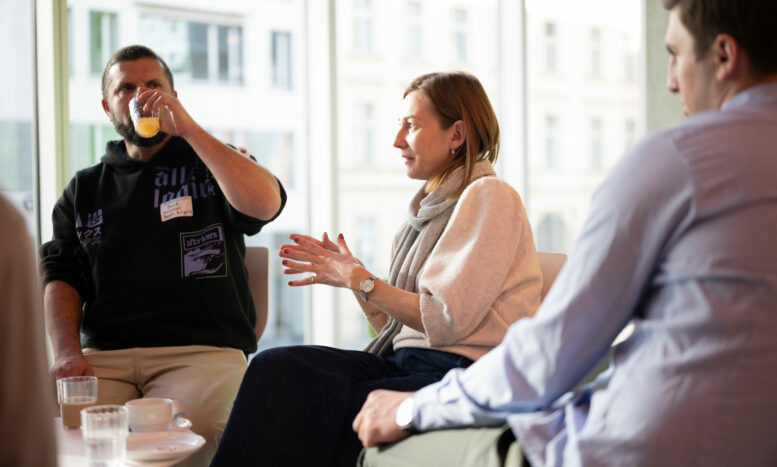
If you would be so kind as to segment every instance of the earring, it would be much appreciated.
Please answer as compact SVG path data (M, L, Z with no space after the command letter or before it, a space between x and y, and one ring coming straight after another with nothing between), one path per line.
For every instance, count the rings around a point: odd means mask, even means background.
M455 148L451 148L450 151L451 155L455 155Z

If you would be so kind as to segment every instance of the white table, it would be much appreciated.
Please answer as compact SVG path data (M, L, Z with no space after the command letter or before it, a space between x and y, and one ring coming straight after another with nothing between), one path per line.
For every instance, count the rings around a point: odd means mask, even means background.
M83 467L87 465L86 450L82 435L80 428L70 429L65 429L62 424L61 417L55 417L54 420L57 443L58 463L60 467ZM127 461L125 466L132 467L140 466L145 467L167 467L172 466L184 459L179 459L174 461L152 462Z

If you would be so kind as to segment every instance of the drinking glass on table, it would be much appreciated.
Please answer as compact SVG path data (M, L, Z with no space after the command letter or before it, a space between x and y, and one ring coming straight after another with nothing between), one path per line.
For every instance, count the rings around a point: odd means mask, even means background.
M66 428L78 428L81 424L81 420L80 411L85 408L96 405L98 390L98 379L94 376L76 376L72 377L58 378L57 385L58 402L60 406L63 426Z
M81 411L82 425L82 433L86 449L88 467L118 467L123 465L126 451L126 442L128 435L128 409L121 405L102 405L87 408Z

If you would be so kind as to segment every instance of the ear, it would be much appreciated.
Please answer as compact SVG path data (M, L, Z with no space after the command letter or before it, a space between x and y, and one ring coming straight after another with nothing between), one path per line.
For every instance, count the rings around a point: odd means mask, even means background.
M102 98L101 102L103 110L110 120L112 120L110 113L107 103L104 98L103 100Z
M458 149L465 142L466 138L466 128L464 123L461 119L457 121L452 124L453 132L451 139L451 144L453 148Z
M718 81L726 81L732 78L738 72L742 65L742 52L738 43L734 37L726 33L720 33L713 41L711 48L712 59L716 69L715 76Z

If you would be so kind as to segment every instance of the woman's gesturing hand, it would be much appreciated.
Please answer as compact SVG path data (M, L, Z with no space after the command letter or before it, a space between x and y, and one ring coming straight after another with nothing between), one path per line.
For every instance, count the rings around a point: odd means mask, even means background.
M283 258L284 274L312 273L313 275L297 280L288 281L290 286L302 286L314 284L325 284L338 287L351 288L359 287L355 277L368 275L364 269L362 264L350 251L341 233L337 238L337 243L331 241L325 232L320 240L305 235L293 234L288 237L296 244L290 245L282 245L278 255Z

